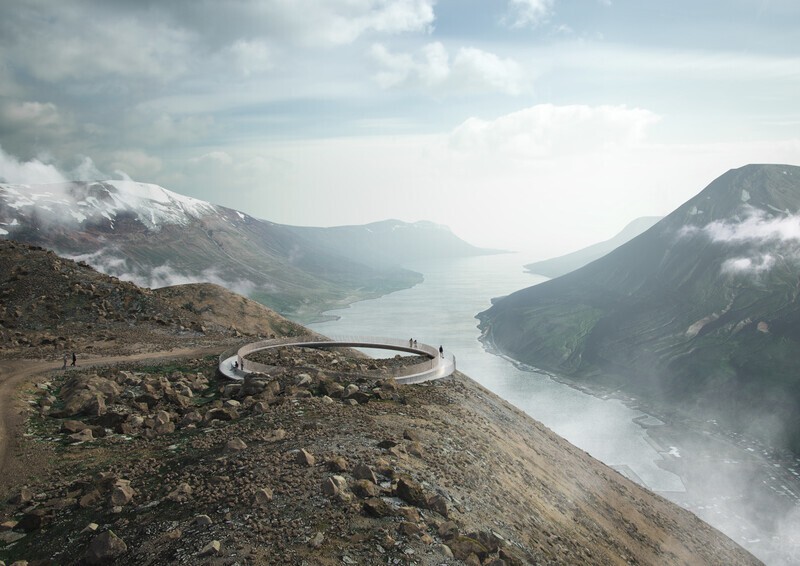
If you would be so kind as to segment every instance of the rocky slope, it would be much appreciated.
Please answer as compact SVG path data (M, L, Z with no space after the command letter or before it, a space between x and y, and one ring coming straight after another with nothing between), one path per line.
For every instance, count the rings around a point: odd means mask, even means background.
M621 232L609 239L565 255L528 264L524 266L527 271L553 278L560 276L575 270L604 256L618 247L644 232L660 221L662 217L641 217L630 222Z
M287 349L274 356L275 371L236 384L219 379L214 356L191 357L162 362L102 362L61 372L55 363L22 392L25 421L0 481L0 559L41 564L418 564L758 564L753 557L693 515L652 494L588 456L462 374L424 386L404 386L358 373L364 359L344 352ZM58 327L29 297L46 295L52 272L40 267L62 262L65 288L88 281L98 290L112 289L104 317L88 308L79 323L115 336L125 322L151 340L185 331L142 317L134 322L123 306L125 297L141 297L143 314L164 307L163 320L203 315L202 289L188 292L192 306L178 306L184 298L159 297L36 249L6 243L0 250L26 266L10 287L38 289L30 294L11 292L4 301L5 309L20 310L27 329ZM1 359L0 378L8 380L41 363ZM2 346L5 359L36 353L58 359L58 355L10 341ZM225 319L224 306L240 307L232 297L224 297L206 311ZM81 304L96 305L99 299L82 292ZM374 363L390 372L397 359ZM283 329L269 312L264 324ZM112 291L119 285L128 289L120 300ZM234 331L223 329L220 340Z
M495 301L491 309L479 315L487 341L518 360L597 387L619 388L668 410L684 411L703 419L715 418L729 426L800 450L800 359L796 354L800 345L800 305L797 301L800 277L800 254L796 251L800 230L800 167L777 165L751 165L726 173L651 229L582 269Z
M84 263L62 258L42 248L8 240L0 240L0 357L57 358L77 350L81 357L93 354L122 354L207 344L215 345L232 341L243 335L258 336L299 334L303 329L263 306L215 285L201 284L151 290L100 273Z

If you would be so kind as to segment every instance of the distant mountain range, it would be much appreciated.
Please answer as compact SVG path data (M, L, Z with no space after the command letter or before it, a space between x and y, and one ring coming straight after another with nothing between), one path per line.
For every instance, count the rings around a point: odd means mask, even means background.
M727 172L649 230L596 261L563 276L496 300L491 308L479 315L484 340L511 356L533 366L597 386L617 388L655 404L706 418L718 418L732 426L775 439L774 433L782 434L795 450L800 449L800 259L800 167L784 165L751 165Z
M448 229L426 223L408 224L396 221L340 228L297 228L258 219L238 211L181 195L155 185L117 180L100 182L80 182L40 185L0 185L0 236L46 247L62 255L82 260L105 273L149 287L162 287L179 283L211 282L248 296L277 311L301 321L315 319L321 311L412 286L422 280L422 275L400 267L404 261L423 259L439 248L457 256L485 253L457 239Z
M609 239L565 255L525 265L525 269L532 273L554 278L568 273L602 257L618 247L644 232L660 221L662 217L639 217L626 225L621 232Z

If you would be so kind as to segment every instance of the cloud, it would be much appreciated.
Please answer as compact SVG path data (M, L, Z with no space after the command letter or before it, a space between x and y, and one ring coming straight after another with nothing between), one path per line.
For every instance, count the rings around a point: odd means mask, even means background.
M223 278L215 268L207 268L197 273L187 273L175 269L168 262L154 267L136 268L131 267L128 260L119 252L112 249L104 249L96 252L76 255L59 254L75 261L85 261L98 271L138 285L152 289L194 283L214 283L243 296L249 296L257 287L253 282L242 279L230 280Z
M66 179L58 169L51 164L44 163L38 159L34 159L27 161L21 161L14 157L8 154L0 146L0 182L19 184L38 184L64 182Z
M163 169L163 163L161 159L140 150L122 150L112 152L109 157L107 166L119 176L128 179L132 178L141 182L148 182Z
M510 0L508 6L508 11L503 21L507 25L512 28L517 28L536 27L547 21L553 10L554 0Z
M524 73L522 67L513 59L500 57L492 53L473 47L461 47L452 59L445 46L440 42L433 42L425 45L416 54L408 53L392 53L382 44L374 44L370 51L370 55L380 68L374 78L382 88L400 87L421 88L429 89L432 93L451 92L497 92L515 95L520 94L524 89Z
M762 210L752 207L747 207L745 219L736 221L727 220L715 221L705 226L703 230L714 242L793 242L800 241L800 215L771 215Z
M774 266L776 260L772 254L766 254L753 258L741 257L731 258L722 263L721 270L723 273L738 274L757 274L768 271Z
M624 106L599 106L573 105L559 106L544 104L531 107L491 120L471 118L462 123L450 136L450 146L455 150L468 153L499 154L521 159L541 159L556 155L573 154L595 149L607 150L640 145L644 140L647 129L660 120L659 116L648 110Z
M0 29L6 39L1 42L0 59L11 58L37 79L49 82L56 82L66 79L83 80L109 76L174 78L183 71L192 36L185 30L170 26L156 18L147 18L147 10L139 14L95 4L93 9L85 3L49 2L41 0L30 0L17 3L13 14L6 10L6 24L0 24ZM87 17L87 8L91 10L91 16Z
M243 77L248 77L268 71L275 67L274 55L271 48L265 40L259 39L252 40L240 39L223 51L222 60L236 67Z
M70 179L77 181L90 181L105 180L109 178L107 175L99 170L91 158L87 156L83 156L78 166L75 167L69 174Z

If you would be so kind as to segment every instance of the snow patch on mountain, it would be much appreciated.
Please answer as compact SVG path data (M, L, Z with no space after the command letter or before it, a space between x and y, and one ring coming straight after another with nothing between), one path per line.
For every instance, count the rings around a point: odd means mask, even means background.
M41 185L0 184L0 202L23 218L45 211L51 213L39 220L75 224L82 224L88 221L108 220L112 225L120 214L132 215L145 227L156 230L165 225L188 225L192 220L217 212L216 207L210 203L175 193L156 185L125 180L114 180L98 182L72 182ZM15 217L3 220L16 220Z

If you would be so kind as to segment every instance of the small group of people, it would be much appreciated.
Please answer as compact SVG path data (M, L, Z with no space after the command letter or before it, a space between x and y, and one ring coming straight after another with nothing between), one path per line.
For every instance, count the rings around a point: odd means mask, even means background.
M409 342L409 347L412 348L417 348L417 340L410 337ZM441 344L439 347L439 354L441 358L444 358L444 352L443 347Z
M68 357L67 353L64 353L63 357L63 361L62 370L65 370L67 366ZM71 367L76 367L77 357L75 352L72 352L72 358Z

